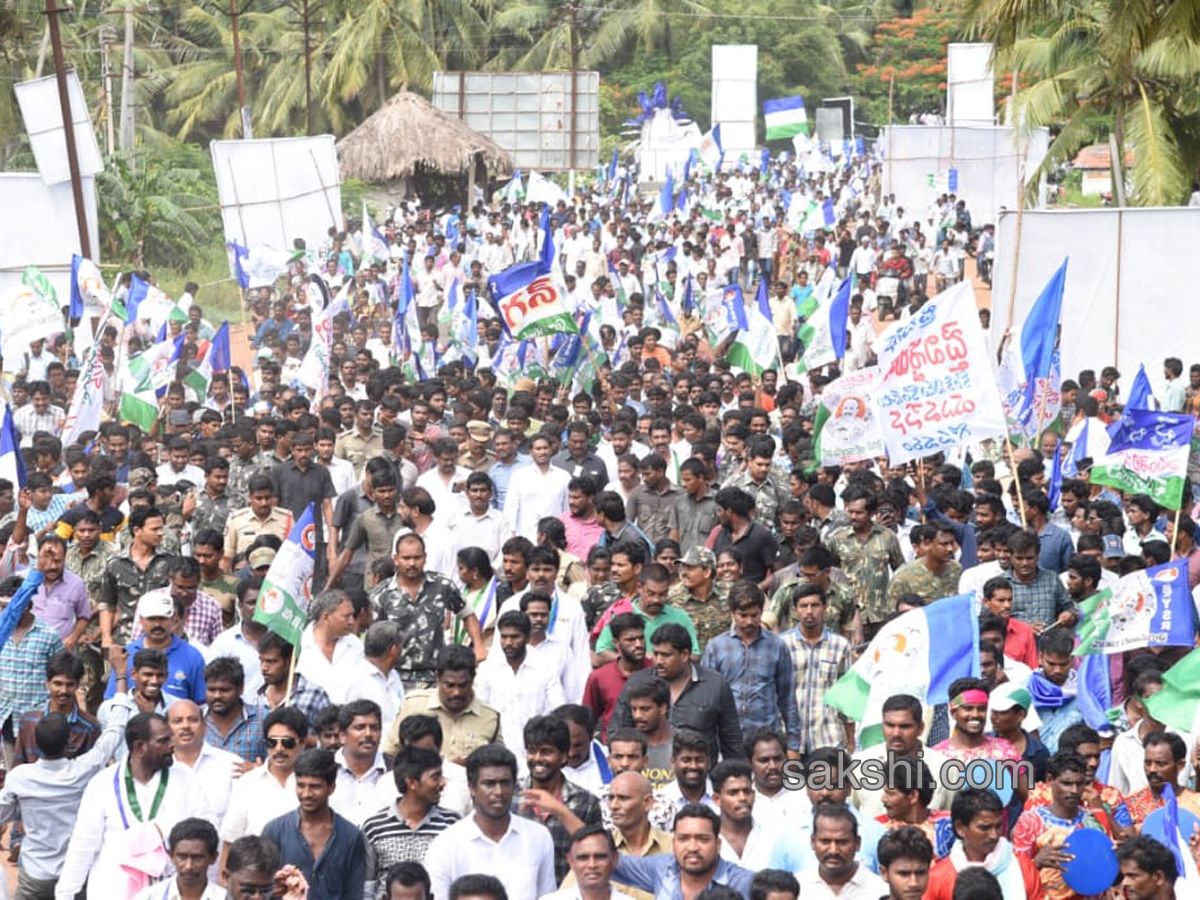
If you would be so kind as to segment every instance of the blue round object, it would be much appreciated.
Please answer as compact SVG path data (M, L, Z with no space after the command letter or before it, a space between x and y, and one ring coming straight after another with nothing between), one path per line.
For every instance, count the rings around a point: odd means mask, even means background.
M1092 828L1083 828L1073 832L1067 837L1062 849L1075 857L1063 867L1063 875L1065 883L1078 894L1086 896L1102 894L1111 888L1119 871L1118 859L1111 839L1105 832Z

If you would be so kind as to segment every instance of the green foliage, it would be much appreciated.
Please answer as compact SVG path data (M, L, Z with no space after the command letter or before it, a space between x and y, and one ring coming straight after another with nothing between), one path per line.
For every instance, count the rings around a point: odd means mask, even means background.
M1019 72L1024 86L1016 95L1016 118L1032 125L1053 125L1059 129L1043 168L1067 162L1084 145L1114 137L1118 146L1133 154L1130 201L1142 206L1175 205L1186 200L1192 180L1200 169L1200 144L1196 131L1200 116L1200 0L1180 0L1172 3L1101 0L1079 3L1068 0L968 0L967 11L976 32L997 42L1003 65Z
M943 109L946 86L946 44L961 37L962 25L957 14L949 8L941 9L928 7L917 11L910 18L894 18L880 23L875 30L873 43L868 53L868 61L857 65L851 81L856 99L872 121L883 123L887 121L889 94L894 89L892 100L894 121L905 122L911 114Z
M208 154L196 145L180 144L161 152L138 151L129 159L114 157L96 178L99 201L101 241L101 256L106 262L185 272L194 265L202 248L213 243L221 233L216 187Z

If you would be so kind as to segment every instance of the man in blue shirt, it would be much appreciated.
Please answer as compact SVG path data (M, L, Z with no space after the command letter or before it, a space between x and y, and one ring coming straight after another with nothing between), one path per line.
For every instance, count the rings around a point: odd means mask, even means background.
M361 832L350 822L333 811L328 803L337 781L338 767L333 752L316 748L304 751L296 760L294 774L299 808L273 820L264 827L262 837L271 841L280 848L281 863L298 867L308 884L310 900L361 900L366 876L366 845Z
M165 653L168 665L166 679L162 686L162 693L177 698L190 700L200 705L206 701L205 666L204 659L199 650L182 640L174 631L177 621L177 611L171 596L156 591L146 595L139 601L136 612L141 621L142 635L127 645L127 656L131 661L141 649L156 649ZM116 691L115 670L110 676L105 698L111 698ZM127 678L132 682L132 666L127 673Z
M613 880L652 893L656 900L683 900L684 896L695 897L713 884L726 885L747 899L754 872L720 859L720 816L703 804L687 804L676 814L673 835L673 855L662 854L641 858L623 854L613 874Z
M764 629L761 621L766 597L758 584L740 580L731 588L729 601L734 627L712 638L704 652L700 664L719 673L729 684L737 704L739 722L745 731L763 727L787 734L788 749L799 753L799 739L802 730L796 696L795 668L788 646L780 636Z

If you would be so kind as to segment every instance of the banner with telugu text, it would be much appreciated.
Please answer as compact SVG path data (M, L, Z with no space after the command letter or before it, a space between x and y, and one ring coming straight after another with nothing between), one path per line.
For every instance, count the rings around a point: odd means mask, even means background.
M910 319L893 324L874 342L883 379L874 397L890 461L895 464L1006 434L1006 426L1001 400L978 316L973 287L965 281L932 298Z

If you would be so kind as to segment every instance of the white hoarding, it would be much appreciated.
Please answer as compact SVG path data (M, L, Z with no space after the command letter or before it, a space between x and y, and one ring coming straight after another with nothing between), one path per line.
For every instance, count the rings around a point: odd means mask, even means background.
M20 213L0 217L0 296L8 296L20 288L23 270L28 266L36 266L50 279L63 306L68 305L72 255L81 252L70 181L47 186L38 172L23 173L0 173L0 208ZM85 209L88 217L90 241L95 258L99 256L98 216L94 178L86 177L82 179Z
M55 75L17 84L15 90L22 117L38 169L45 184L52 185L70 181L70 174L60 104ZM70 112L81 176L91 176L103 170L103 163L82 89L76 73L72 70L66 74Z
M517 168L542 171L590 170L598 163L600 148L599 115L599 72L578 70L574 72L512 73L476 72L435 72L432 101L436 108L463 121L468 127L492 140L511 155Z
M1162 360L1170 355L1182 358L1186 368L1195 358L1195 349L1200 343L1200 320L1193 311L1194 273L1180 262L1195 253L1195 236L1200 233L1200 209L1182 207L1025 211L1021 224L1020 255L1012 320L1018 328L1043 287L1066 256L1069 260L1061 318L1062 377L1075 379L1081 369L1117 365L1126 391L1142 362L1156 390L1162 385ZM1009 300L1013 283L1017 212L1002 212L998 221L993 285L992 334L1000 336L1009 325Z
M990 43L950 43L947 48L947 122L951 125L974 126L989 126L995 124L995 105L994 94L993 47Z
M897 204L913 215L924 217L941 192L946 192L950 173L954 170L957 196L966 200L974 226L995 222L1000 209L1016 209L1023 175L1027 178L1042 163L1049 145L1049 133L1044 128L1021 134L1016 129L1003 127L925 126L888 126L881 137L884 156L882 168L884 192L896 194Z
M720 124L722 146L726 161L735 163L743 153L750 154L757 148L756 123L759 112L759 103L757 95L757 69L758 45L725 45L713 44L711 50L712 93L711 110L711 125Z
M225 236L249 248L267 246L279 249L291 249L295 238L303 238L311 250L326 239L329 227L342 228L340 177L333 135L311 137L212 142L211 146Z

